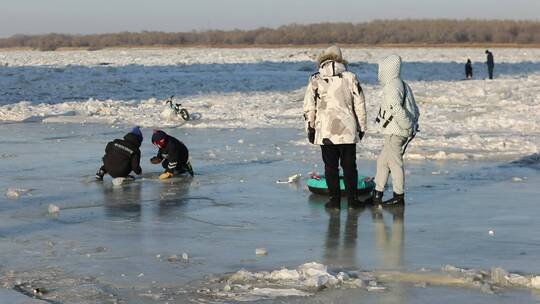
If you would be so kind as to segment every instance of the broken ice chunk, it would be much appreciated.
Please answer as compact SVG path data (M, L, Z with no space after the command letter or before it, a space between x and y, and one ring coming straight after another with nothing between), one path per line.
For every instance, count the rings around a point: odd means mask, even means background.
M182 252L182 259L184 262L188 262L189 258L189 255L188 254L184 252L183 254Z
M540 289L540 276L534 276L531 280L530 284L532 288L539 289Z
M256 248L255 252L257 256L260 256L267 255L267 249L265 248Z
M49 204L48 207L48 213L51 214L58 214L60 210L61 209L57 206L53 204Z
M118 186L122 184L125 179L126 178L120 177L116 178L114 178L113 177L112 182L114 186Z
M367 289L369 291L384 291L386 288L382 286L368 286Z
M291 176L289 176L287 180L277 180L276 183L281 184L289 183L293 183L298 182L301 176L301 174L295 174Z
M8 188L5 194L6 197L10 199L15 199L13 200L20 198L20 196L26 193L30 192L30 189L12 188Z

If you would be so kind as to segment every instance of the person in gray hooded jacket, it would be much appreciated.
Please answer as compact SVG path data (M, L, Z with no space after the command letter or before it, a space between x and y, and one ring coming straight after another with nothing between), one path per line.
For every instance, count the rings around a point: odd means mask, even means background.
M401 57L394 55L390 55L383 60L379 65L378 79L382 86L382 100L376 121L379 126L384 137L384 146L377 160L377 171L375 179L376 187L373 194L373 203L377 205L383 203L382 199L384 190L390 173L392 177L393 193L393 198L384 202L386 204L404 204L404 172L403 155L408 144L418 130L418 121L420 114L412 91L408 84L401 80Z
M340 208L340 196L339 165L341 164L344 174L344 180L349 207L358 207L357 192L358 178L356 164L356 143L361 140L366 129L366 118L365 101L362 89L354 73L348 72L340 48L336 46L331 46L321 53L317 61L319 68L319 72L312 75L309 81L304 100L304 117L306 121L306 129L309 141L313 144L321 146L322 156L325 166L326 179L331 200L325 206L329 208Z

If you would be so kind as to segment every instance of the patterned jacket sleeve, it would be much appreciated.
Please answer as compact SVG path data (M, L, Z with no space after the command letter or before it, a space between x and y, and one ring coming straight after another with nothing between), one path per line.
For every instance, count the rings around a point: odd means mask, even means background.
M383 89L383 100L389 107L393 116L393 118L397 124L401 129L406 130L411 129L413 123L408 115L401 105L403 96L405 92L406 88L401 89L393 85L386 85Z
M352 88L353 94L353 105L355 112L356 118L360 126L358 126L362 129L358 131L366 132L367 128L367 117L366 110L365 99L362 88L356 77L354 77L353 82Z
M304 118L306 122L306 131L308 126L313 128L315 127L316 111L316 103L317 93L316 89L313 84L313 76L311 76L305 93L304 100L303 108L304 112Z

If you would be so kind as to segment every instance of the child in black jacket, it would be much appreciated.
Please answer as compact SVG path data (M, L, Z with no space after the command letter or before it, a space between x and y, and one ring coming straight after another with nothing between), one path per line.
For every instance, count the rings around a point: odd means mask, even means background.
M159 148L157 156L151 158L152 164L157 164L161 163L165 171L159 178L162 179L167 179L171 177L175 174L181 174L187 172L192 176L194 175L192 167L189 161L189 152L184 143L160 130L156 130L153 134L152 139L152 143Z
M105 154L103 158L103 165L96 174L96 180L103 180L103 176L108 173L112 178L123 177L128 177L132 171L138 175L142 174L142 170L140 166L140 160L141 154L140 149L143 139L142 133L139 127L134 127L131 132L125 135L123 139L116 139L108 143L105 150Z

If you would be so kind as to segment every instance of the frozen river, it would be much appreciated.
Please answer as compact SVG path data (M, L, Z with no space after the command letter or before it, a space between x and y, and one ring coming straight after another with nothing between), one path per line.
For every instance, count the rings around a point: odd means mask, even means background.
M167 49L46 52L0 51L0 303L9 303L295 303L540 303L540 223L537 219L540 176L540 51L536 49L495 49L495 80L486 81L483 49L345 49L344 55L361 81L367 99L368 133L358 148L359 173L372 176L382 140L373 123L381 95L376 79L377 61L397 51L404 59L404 76L413 89L421 110L421 131L406 154L407 203L405 209L326 212L323 198L310 195L305 185L310 172L323 172L319 148L308 145L302 130L302 98L309 75L314 71L313 59L318 49ZM123 136L134 124L143 126L143 177L120 186L92 181L108 141ZM196 174L194 178L178 178L165 182L157 180L161 167L152 166L148 160L155 152L149 140L153 128L162 128L188 144ZM191 112L193 120L186 122L162 116L164 98L173 94ZM465 59L472 58L476 79L462 82ZM298 183L276 184L294 174L303 174Z

